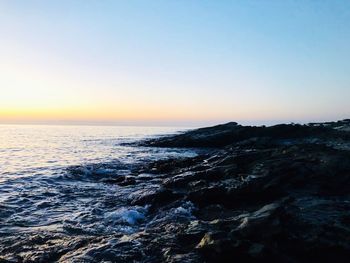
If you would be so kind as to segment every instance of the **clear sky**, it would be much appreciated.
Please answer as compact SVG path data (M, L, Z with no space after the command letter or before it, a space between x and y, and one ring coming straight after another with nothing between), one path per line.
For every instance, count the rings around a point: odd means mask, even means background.
M230 1L156 0L129 1L105 0L41 0L0 0L0 122L57 122L147 124L199 124L232 121L257 123L330 120L350 117L350 0L298 1L264 1L234 0Z

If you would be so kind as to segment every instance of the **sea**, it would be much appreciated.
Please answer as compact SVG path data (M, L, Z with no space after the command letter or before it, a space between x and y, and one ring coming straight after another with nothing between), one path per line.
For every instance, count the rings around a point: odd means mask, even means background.
M26 250L24 246L30 246L31 238L42 235L51 237L59 243L62 239L78 236L97 236L107 238L115 233L130 234L145 226L147 220L148 206L130 206L130 199L137 197L139 193L159 187L160 182L152 179L153 174L138 174L139 178L143 178L142 182L134 185L122 186L111 182L121 176L135 175L135 171L153 161L174 158L193 157L198 154L192 149L177 149L145 147L138 146L137 142L147 139L179 133L189 129L181 127L135 127L101 126L65 126L43 125L0 125L0 253L1 259L16 261L16 257L22 255L25 259L26 254L35 252ZM182 207L182 211L189 212L190 207ZM59 241L53 238L58 236Z

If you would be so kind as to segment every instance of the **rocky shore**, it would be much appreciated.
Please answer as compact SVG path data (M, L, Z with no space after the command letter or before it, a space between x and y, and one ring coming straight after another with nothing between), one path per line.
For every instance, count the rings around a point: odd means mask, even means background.
M147 261L189 262L349 262L350 255L350 120L343 121L302 125L293 124L268 127L249 127L231 123L192 131L171 137L167 137L143 142L144 145L162 147L194 147L207 149L207 153L191 159L162 161L153 163L143 169L161 178L161 187L152 193L140 194L132 203L150 206L150 213L161 215L163 211L176 207L181 203L187 202L192 208L192 220L169 221L160 217L158 223L147 227L141 234L134 238L142 243L142 252L149 256Z
M127 167L118 163L71 167L63 177L57 181L62 198L67 208L73 199L98 201L99 205L95 207L91 204L82 211L65 219L61 228L58 220L52 227L24 228L23 224L16 223L16 231L27 229L19 235L14 232L1 232L0 262L202 262L349 262L350 254L350 120L302 125L293 124L262 127L241 126L234 122L140 142L137 146L149 151L147 147L186 148L194 148L199 154L195 157L177 158L154 161L149 160L131 165L130 172L126 173ZM4 219L10 208L2 206ZM47 202L39 205L46 207L54 204ZM4 221L4 228L13 221ZM52 197L54 192L44 194Z

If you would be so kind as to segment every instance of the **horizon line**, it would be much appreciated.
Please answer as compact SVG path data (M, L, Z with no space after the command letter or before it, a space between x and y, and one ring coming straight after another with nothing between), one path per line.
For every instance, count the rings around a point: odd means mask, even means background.
M281 124L289 124L293 123L298 124L319 123L328 122L334 122L344 120L347 118L336 118L332 119L326 118L328 119L300 120L248 120L250 119L244 120L240 119L240 120L195 120L171 120L167 121L163 120L143 121L139 120L121 121L102 121L95 120L91 121L83 120L18 120L0 120L0 125L34 125L67 126L114 126L147 127L181 127L185 128L190 127L202 127L213 126L227 123L231 122L235 122L241 125L263 126L264 125L269 126Z

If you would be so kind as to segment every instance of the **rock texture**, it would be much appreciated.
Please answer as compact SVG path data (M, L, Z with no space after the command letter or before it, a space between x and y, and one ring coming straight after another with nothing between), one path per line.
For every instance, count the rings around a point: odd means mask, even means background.
M183 223L179 222L169 223L165 226L154 226L159 232L162 239L167 241L157 245L165 249L160 261L181 262L348 262L350 255L350 166L349 135L350 120L339 121L339 122L303 125L278 125L270 127L246 127L233 123L191 131L183 134L145 142L146 145L162 147L206 147L211 149L207 154L194 159L179 161L156 162L148 167L154 172L167 173L162 182L162 190L147 199L157 212L179 200L185 200L194 205L194 220Z

